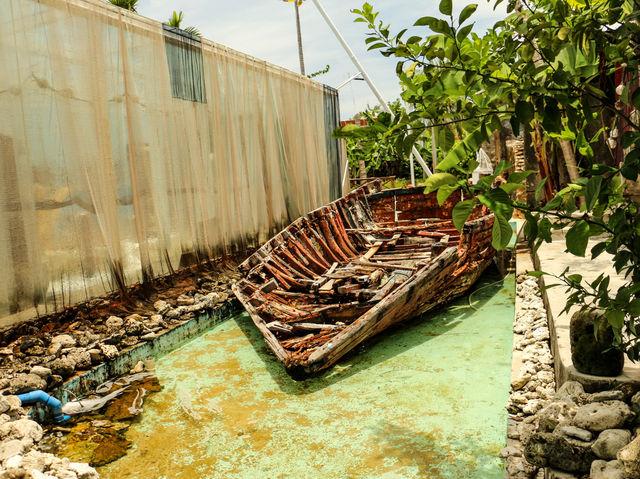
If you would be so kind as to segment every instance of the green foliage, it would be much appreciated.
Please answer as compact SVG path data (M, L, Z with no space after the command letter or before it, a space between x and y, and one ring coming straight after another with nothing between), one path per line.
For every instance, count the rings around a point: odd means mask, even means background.
M133 12L137 12L136 8L138 1L139 0L108 0L110 3L121 8L123 8L129 10Z
M439 144L447 154L436 170L440 173L430 184L442 200L459 188L468 199L454 210L456 227L461 226L474 205L481 203L496 213L493 243L498 250L506 245L512 232L507 223L515 207L526 216L525 232L533 249L552 240L552 231L566 228L566 251L577 256L611 254L614 269L627 280L617 292L611 289L606 274L587 284L579 274L565 273L559 276L569 293L567 309L576 304L582 308L602 310L613 327L620 348L633 360L640 358L640 340L637 325L640 312L640 217L637 204L623 196L624 179L636 180L640 172L640 123L635 113L629 114L629 108L640 108L640 89L636 89L640 56L640 10L635 0L604 0L588 2L561 0L508 0L507 16L481 37L473 31L472 19L478 5L468 4L455 19L451 0L441 0L438 7L442 17L419 17L412 28L393 33L368 3L353 13L369 27L366 42L370 49L397 60L396 72L403 89L402 99L413 107L388 135L410 140L411 125L428 121L439 127ZM579 177L562 189L543 207L538 204L546 179L537 187L535 204L516 202L508 195L522 187L527 174L510 174L506 184L495 187L496 173L472 186L463 181L475 166L472 158L479 145L507 121L515 132L539 130L547 143L569 142L581 159ZM594 151L593 142L607 140L625 147L624 161L618 166L607 165ZM621 72L628 82L616 92L612 75ZM616 141L614 128L625 132Z
M180 28L181 22L182 22L184 17L182 11L179 12L173 11L172 15L168 20L167 25L177 28Z
M413 145L417 148L426 162L431 158L430 138L426 136L424 123L418 122L407 124L407 113L398 100L388 104L395 115L393 119L389 113L380 111L376 109L369 109L359 115L367 122L367 126L359 126L352 124L348 124L335 130L334 136L338 138L345 138L347 145L347 155L350 168L357 170L360 161L365 161L368 176L386 176L409 177L409 155ZM423 173L417 161L414 166L416 176Z
M182 11L177 12L173 11L172 15L165 24L175 28L181 28L181 24L184 18ZM200 31L196 28L192 26L184 28L184 31L192 35L197 36L201 36Z
M330 66L328 63L325 68L312 73L307 75L308 78L313 78L318 76L324 74L328 73L330 70Z

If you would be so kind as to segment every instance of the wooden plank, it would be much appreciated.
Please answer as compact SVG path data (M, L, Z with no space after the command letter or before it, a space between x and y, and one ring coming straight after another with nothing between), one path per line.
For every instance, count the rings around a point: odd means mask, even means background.
M382 242L384 241L378 241L360 258L365 258L363 259L368 260L375 255L375 254L380 248L384 243Z
M295 333L302 332L317 332L325 330L332 330L339 329L341 326L331 324L315 323L305 323L299 322L301 323L295 323L290 326Z
M360 259L355 261L359 264L365 266L394 270L399 269L410 271L416 271L417 268L400 264L381 263L377 263Z
M319 288L319 293L326 293L332 291L333 287L334 284L336 280L332 279L329 279L328 281Z

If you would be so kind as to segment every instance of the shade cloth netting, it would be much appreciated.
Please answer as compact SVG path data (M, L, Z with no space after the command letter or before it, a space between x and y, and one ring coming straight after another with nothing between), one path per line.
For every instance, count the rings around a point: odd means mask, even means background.
M210 42L163 29L163 25L97 0L5 0L0 3L0 267L0 325L9 322L9 315L38 306L40 313L81 301L112 289L171 271L184 257L207 258L264 241L291 220L329 201L339 191L340 153L329 133L337 123L337 92L298 75Z

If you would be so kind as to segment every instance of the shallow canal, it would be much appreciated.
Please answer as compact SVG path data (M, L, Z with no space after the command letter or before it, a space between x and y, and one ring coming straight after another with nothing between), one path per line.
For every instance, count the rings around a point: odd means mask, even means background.
M496 456L505 443L507 414L504 408L509 393L514 295L513 275L500 282L498 277L487 273L480 281L470 299L464 297L442 310L426 315L363 345L323 376L301 382L292 381L269 351L246 313L222 323L157 362L157 373L164 388L146 402L142 419L126 433L134 445L126 456L100 469L104 478L427 478L503 478L503 462Z

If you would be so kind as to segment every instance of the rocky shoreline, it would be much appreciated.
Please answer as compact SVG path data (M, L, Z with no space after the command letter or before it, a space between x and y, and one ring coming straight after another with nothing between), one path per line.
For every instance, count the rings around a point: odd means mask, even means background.
M581 384L573 381L565 382L556 393L552 359L549 347L549 331L546 313L537 280L521 274L517 279L516 292L520 303L516 313L514 332L518 339L514 344L514 353L522 351L522 367L513 381L507 408L510 414L508 429L508 445L500 454L506 458L507 479L640 479L640 386L628 384L615 389L587 394Z
M543 408L546 401L554 395L556 386L552 355L549 344L549 331L547 314L537 281L533 278L526 275L518 275L516 279L516 294L518 307L514 319L514 353L521 351L522 364L516 377L512 379L510 397L506 407L509 413L508 435L508 446L500 453L506 460L507 477L511 479L528 479L538 476L539 468L527 462L523 456L524 443L535 429L534 420L535 414Z
M27 416L17 395L35 390L51 391L77 375L98 365L115 359L122 354L158 337L200 314L208 312L232 298L231 286L238 276L236 268L227 264L222 267L198 268L187 268L172 276L156 279L153 294L141 297L133 287L127 302L122 302L116 294L98 299L0 331L0 453L0 479L93 479L99 477L95 469L84 463L76 463L39 450L39 443L43 436L43 428Z

